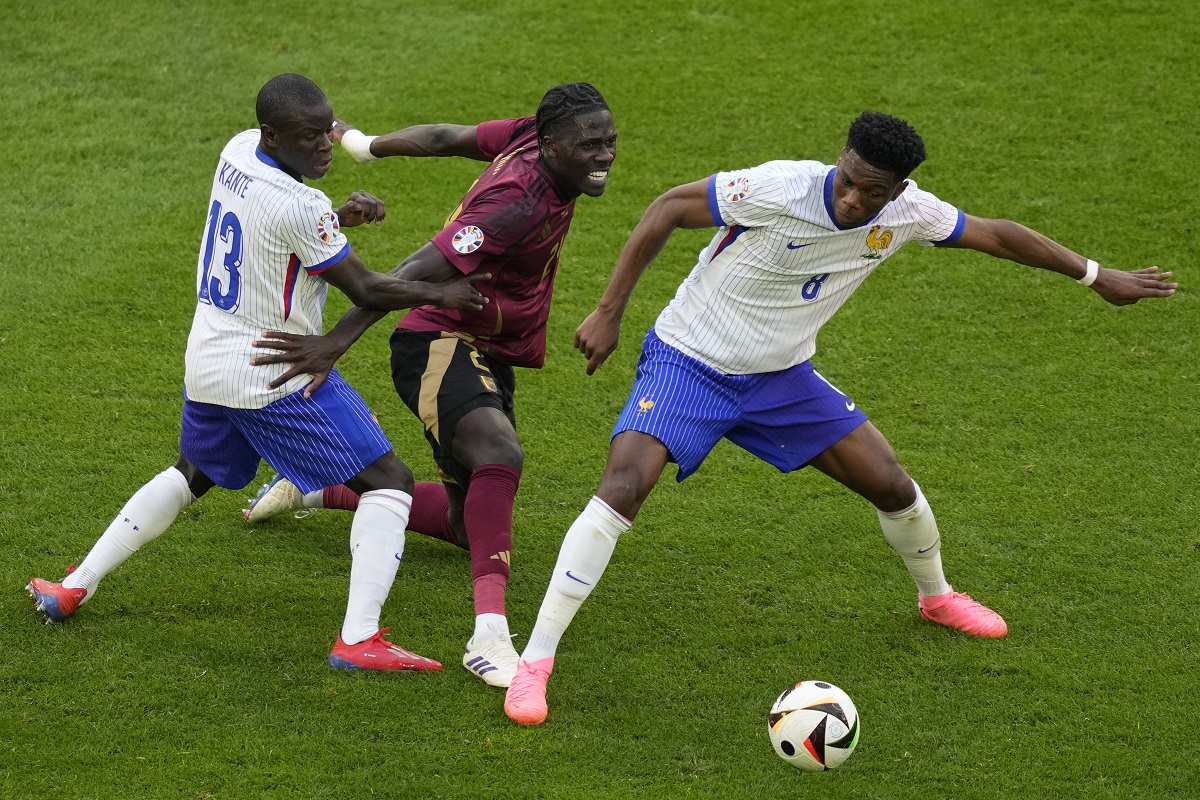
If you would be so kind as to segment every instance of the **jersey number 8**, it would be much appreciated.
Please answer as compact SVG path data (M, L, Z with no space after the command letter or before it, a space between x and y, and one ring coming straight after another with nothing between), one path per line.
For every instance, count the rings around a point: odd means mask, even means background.
M830 273L823 273L811 277L803 286L801 290L801 295L805 301L811 302L817 299L824 281L829 278Z

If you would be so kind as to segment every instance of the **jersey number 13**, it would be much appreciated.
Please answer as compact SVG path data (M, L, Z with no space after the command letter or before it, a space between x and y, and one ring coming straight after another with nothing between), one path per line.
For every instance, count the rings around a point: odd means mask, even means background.
M202 272L199 283L198 301L211 304L231 314L236 310L239 302L240 278L240 269L242 265L242 226L236 215L231 211L223 212L221 202L214 200L209 212L204 244ZM223 274L214 275L213 267L216 254L218 237L221 243Z

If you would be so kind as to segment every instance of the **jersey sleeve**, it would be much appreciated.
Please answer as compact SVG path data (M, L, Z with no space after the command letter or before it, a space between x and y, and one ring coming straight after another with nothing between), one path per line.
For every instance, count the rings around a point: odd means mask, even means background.
M351 250L348 240L340 230L339 220L328 198L318 192L298 196L295 203L285 210L280 221L281 236L302 267L311 274L317 274L341 262Z
M910 186L913 196L909 199L916 213L917 225L913 238L923 245L944 246L952 243L961 237L965 221L965 214L955 206L940 199L926 191Z
M540 206L532 201L527 193L517 186L510 186L488 195L477 198L441 231L430 240L454 267L464 274L471 274L479 268L485 257L502 255L526 238L533 228L544 222L543 217L538 213Z
M476 129L477 145L486 157L493 160L505 150L509 144L521 134L533 126L534 122L533 116L515 119L487 121L479 124Z
M708 183L708 199L715 226L729 226L760 227L767 224L786 207L785 178L772 164L765 164L757 167L729 172L719 172L710 177Z

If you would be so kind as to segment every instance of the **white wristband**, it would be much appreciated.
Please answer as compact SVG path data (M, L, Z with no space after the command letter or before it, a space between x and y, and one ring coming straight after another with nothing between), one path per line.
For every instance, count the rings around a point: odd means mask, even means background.
M1086 263L1086 271L1084 276L1076 281L1086 287L1092 285L1098 276L1100 265L1094 260L1088 259Z
M379 159L370 152L370 144L377 137L365 135L357 129L350 129L343 134L341 141L343 148L359 163L366 163Z

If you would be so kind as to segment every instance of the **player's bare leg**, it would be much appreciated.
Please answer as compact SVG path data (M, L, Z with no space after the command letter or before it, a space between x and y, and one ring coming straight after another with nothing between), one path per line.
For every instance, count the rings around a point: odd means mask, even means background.
M940 535L931 509L920 489L899 463L891 447L883 436L870 422L866 422L813 460L812 465L865 498L876 507L883 532L890 544L901 556L917 586L919 612L927 619L975 636L997 638L1005 636L1008 628L1001 616L962 593L954 592L944 575L940 553Z
M624 431L613 439L605 472L597 492L567 532L533 631L506 697L505 712L512 720L525 725L540 724L547 717L546 687L553 665L556 649L567 627L606 569L620 535L631 527L633 519L657 482L670 457L668 450L657 438L637 431Z

